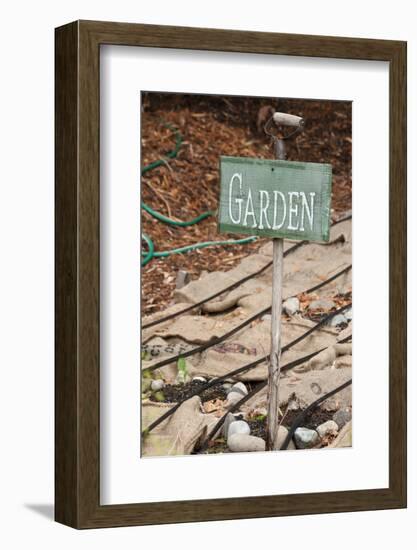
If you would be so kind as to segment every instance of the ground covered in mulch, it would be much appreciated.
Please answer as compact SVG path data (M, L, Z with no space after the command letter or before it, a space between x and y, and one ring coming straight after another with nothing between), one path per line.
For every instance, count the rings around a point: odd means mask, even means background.
M258 98L222 97L202 95L142 93L142 116L141 142L142 146L142 167L167 155L175 146L175 128L180 132L183 141L176 158L166 160L163 165L142 175L142 200L155 210L174 219L189 220L208 210L217 210L219 194L219 155L273 158L271 140L263 133L263 126L274 111L287 112L301 116L306 120L305 131L295 139L287 141L287 155L289 160L331 163L333 168L332 215L334 219L351 209L351 102ZM199 278L203 271L227 271L237 264L241 259L259 248L266 240L260 239L251 244L209 248L153 260L142 269L142 313L146 315L162 310L171 303L178 270L188 271L192 278ZM210 217L198 224L185 228L169 226L158 221L142 210L142 231L152 238L157 252L210 240L224 240L238 236L218 233L216 216Z

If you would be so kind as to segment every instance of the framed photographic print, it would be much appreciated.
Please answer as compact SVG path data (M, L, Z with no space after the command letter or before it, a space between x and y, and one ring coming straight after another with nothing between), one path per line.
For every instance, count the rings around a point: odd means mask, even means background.
M405 42L83 21L76 21L56 30L56 520L76 529L397 508L406 507L406 46Z

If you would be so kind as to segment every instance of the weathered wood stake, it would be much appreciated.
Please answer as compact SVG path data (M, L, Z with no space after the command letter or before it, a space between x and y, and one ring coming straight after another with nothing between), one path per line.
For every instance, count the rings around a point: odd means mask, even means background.
M331 165L322 163L288 162L286 158L285 141L299 133L304 129L304 121L301 117L285 113L275 112L264 127L265 133L274 139L275 160L240 157L220 157L220 174L221 188L219 210L219 231L226 233L241 233L273 238L272 302L271 317L271 348L268 375L267 450L278 450L279 414L279 397L281 338L281 319L283 280L283 258L284 238L306 241L329 242L329 229L332 171ZM293 128L283 136L281 131L273 131L274 125Z
M268 403L267 426L267 450L277 450L277 446L279 423L279 391L280 369L281 341L282 288L283 286L283 258L284 239L280 238L273 238L273 245L272 293L271 320L271 350L268 375ZM279 160L285 160L286 156L285 145L284 141L280 139L275 139L275 157Z
M268 450L276 450L279 424L279 390L280 368L281 340L281 322L282 300L283 272L283 239L277 238L273 240L273 262L272 285L271 333L271 350L269 366L268 387Z

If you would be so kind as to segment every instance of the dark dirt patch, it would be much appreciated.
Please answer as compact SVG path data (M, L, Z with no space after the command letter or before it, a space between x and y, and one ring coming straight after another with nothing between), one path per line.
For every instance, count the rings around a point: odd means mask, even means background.
M325 411L320 409L316 409L305 416L301 422L300 426L305 427L311 429L315 429L321 424L327 421L332 419L334 412ZM290 428L301 411L288 411L284 418L282 423L287 429L291 429Z
M251 435L255 436L260 437L266 441L266 435L267 437L266 428L266 418L265 418L261 420L249 420L248 423L250 427L251 431Z
M210 442L207 448L202 454L217 454L229 452L226 441L224 438L219 438L215 440Z
M318 409L307 414L302 421L301 426L311 429L315 429L320 425L325 422L332 419L334 412L329 412ZM266 426L266 418L247 420L251 431L251 435L259 437L266 441L267 437ZM210 442L205 454L211 454L229 452L226 441L223 437L222 437ZM301 411L288 411L282 423L289 430Z
M203 387L205 383L201 381L193 381L183 385L166 385L161 392L157 392L163 394L164 398L161 402L177 403L189 398L194 392ZM226 399L226 391L220 386L215 386L204 391L200 396L202 402L210 401L218 398L222 399ZM152 395L150 397L150 401L161 401Z
M310 429L316 429L321 424L332 419L334 412L324 411L320 409L316 409L306 415L300 425ZM251 434L262 438L266 441L266 418L262 419L254 420L249 420L248 423L251 429ZM289 429L290 429L295 420L302 411L288 411L284 418L282 425Z

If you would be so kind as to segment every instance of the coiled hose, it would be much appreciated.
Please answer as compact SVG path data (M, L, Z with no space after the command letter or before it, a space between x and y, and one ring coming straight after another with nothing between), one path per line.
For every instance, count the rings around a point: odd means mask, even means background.
M142 232L142 240L147 244L147 250L142 250L142 258L141 265L144 266L154 258L162 257L166 257L172 254L182 253L211 246L222 246L240 244L246 244L254 241L258 237L251 237L235 240L213 241L208 241L156 253L154 244L150 237ZM174 220L154 210L141 200L141 208L155 218L162 222L173 226L182 227L187 227L196 224L209 217L214 215L215 212L211 211L204 212L192 220L184 221ZM167 123L166 127L171 128L175 134L175 147L164 156L167 158L175 158L182 144L182 136L177 130ZM166 160L159 159L143 167L141 171L142 175L164 164Z

